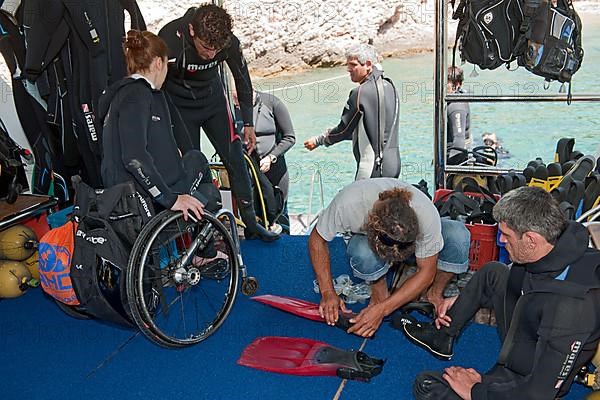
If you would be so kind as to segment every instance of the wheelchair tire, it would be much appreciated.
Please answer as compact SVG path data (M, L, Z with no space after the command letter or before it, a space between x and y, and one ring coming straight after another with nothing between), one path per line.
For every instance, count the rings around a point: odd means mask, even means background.
M160 213L146 225L135 242L128 262L126 287L128 308L135 323L146 337L160 346L171 348L184 347L198 343L211 335L222 325L232 308L239 285L239 261L237 248L233 239L224 225L208 212L198 221L191 217L184 221L182 212L167 211ZM228 256L229 270L216 278L209 274L202 276L202 266L191 265L192 256L186 256L194 243L194 256L212 244ZM182 263L183 257L188 257L187 263Z

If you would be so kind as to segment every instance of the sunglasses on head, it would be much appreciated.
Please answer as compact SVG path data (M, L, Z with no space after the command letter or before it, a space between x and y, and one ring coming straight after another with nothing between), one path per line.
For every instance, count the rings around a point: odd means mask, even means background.
M413 241L408 242L400 241L399 241L389 236L387 233L383 232L378 232L377 236L379 241L385 245L388 246L397 246L401 249L406 248L410 246L415 242Z

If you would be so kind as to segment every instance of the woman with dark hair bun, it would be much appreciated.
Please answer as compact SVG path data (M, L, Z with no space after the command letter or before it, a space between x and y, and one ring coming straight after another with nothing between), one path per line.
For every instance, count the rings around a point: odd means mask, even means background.
M103 124L103 155L101 171L104 185L109 186L133 180L140 193L149 197L160 207L183 212L186 219L190 211L200 218L205 210L214 211L220 209L220 193L213 184L207 159L200 151L190 151L182 158L173 136L170 116L164 95L160 90L165 80L167 72L167 47L163 40L151 32L131 30L127 34L124 49L129 76L112 85L103 92L99 104L99 117Z

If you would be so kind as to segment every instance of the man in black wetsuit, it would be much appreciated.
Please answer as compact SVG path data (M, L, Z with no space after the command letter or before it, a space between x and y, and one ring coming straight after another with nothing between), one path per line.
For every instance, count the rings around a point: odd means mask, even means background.
M451 157L459 152L449 149L452 147L456 147L464 149L469 149L472 143L472 139L470 129L470 107L468 102L450 102L447 107L447 157ZM460 67L448 66L447 87L448 94L465 93L462 87L463 79L464 75L463 71Z
M235 132L232 121L232 113L228 104L219 70L220 63L226 61L232 73L238 94L244 122L244 133L249 152L253 152L256 140L253 126L252 107L252 87L247 67L238 38L232 32L232 19L223 8L210 4L204 4L197 8L190 8L184 16L169 23L160 30L159 35L167 43L169 50L169 69L166 83L164 87L170 104L174 127L175 138L179 147L184 153L192 149L200 149L200 127L205 132L227 169L240 214L246 226L245 234L247 238L259 238L265 241L277 240L278 235L267 230L256 222L249 174L243 155L241 139Z
M458 297L449 298L439 307L435 324L416 323L404 325L403 329L408 338L440 358L449 359L453 354L453 341L480 307L492 308L495 312L498 332L503 343L496 365L483 375L473 369L452 366L442 372L423 372L417 378L413 389L417 400L440 400L475 399L497 400L562 398L568 391L577 371L593 358L600 336L600 251L588 247L589 239L586 228L577 222L566 220L558 204L548 192L536 187L520 187L504 195L494 208L493 213L501 231L501 239L514 262L510 268L498 262L489 263L476 273Z
M400 157L398 140L399 120L399 101L396 90L391 80L383 76L383 72L375 66L377 62L377 54L372 45L360 44L350 48L346 54L347 61L346 65L352 81L360 85L351 91L347 102L343 110L340 123L335 127L318 136L308 139L303 145L310 151L321 145L329 146L344 140L353 140L353 151L357 165L356 180L377 177L400 177Z

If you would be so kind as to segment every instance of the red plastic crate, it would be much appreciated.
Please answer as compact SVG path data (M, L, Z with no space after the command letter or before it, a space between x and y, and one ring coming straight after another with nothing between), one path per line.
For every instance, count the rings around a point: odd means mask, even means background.
M496 242L498 229L497 224L490 225L484 224L465 224L471 235L471 240L469 252L469 269L475 271L479 269L486 263L490 261L496 261L498 258L499 249ZM439 189L435 191L433 201L435 202L450 194L454 190L444 189ZM471 192L464 192L465 195L472 198L483 198L484 194ZM500 198L500 195L494 195L497 202Z
M482 266L488 262L497 260L499 249L496 242L498 228L497 224L490 225L482 224L465 224L466 228L471 232L471 240L469 252L469 269L475 271L479 270Z

